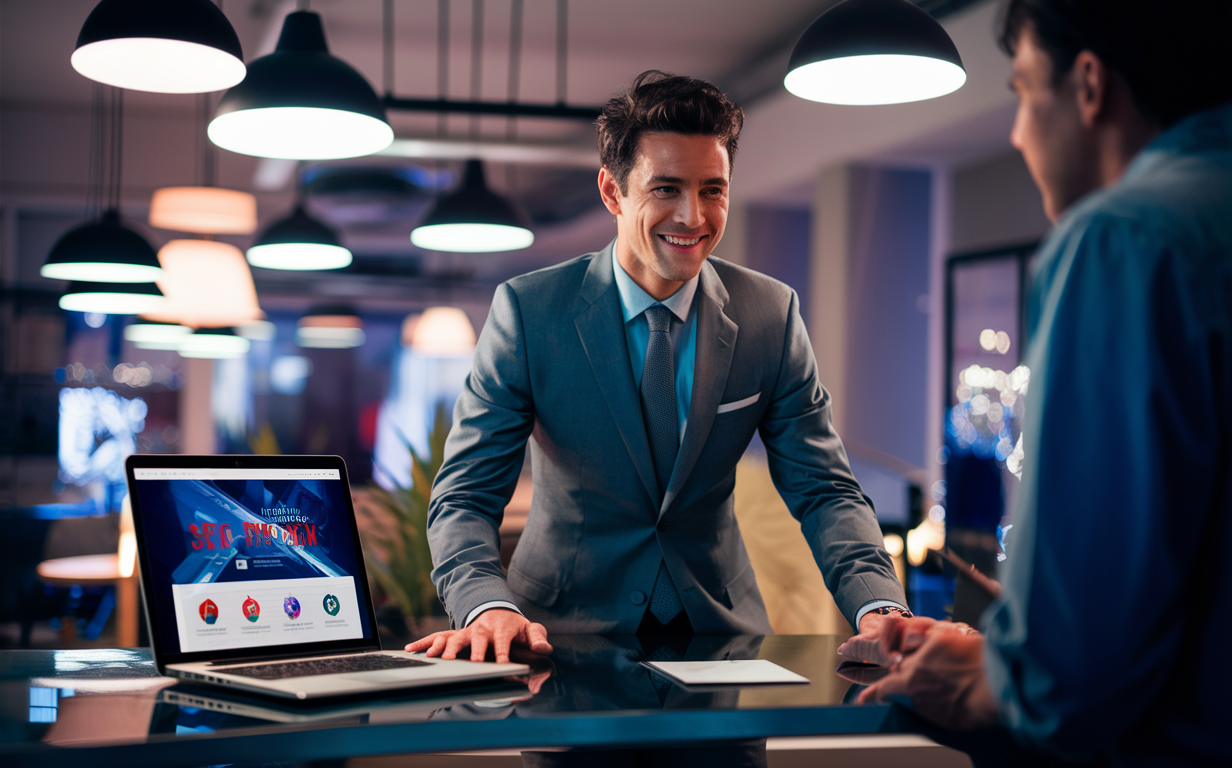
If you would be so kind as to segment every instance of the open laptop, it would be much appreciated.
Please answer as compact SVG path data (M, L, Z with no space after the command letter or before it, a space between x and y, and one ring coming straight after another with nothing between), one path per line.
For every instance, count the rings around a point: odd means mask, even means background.
M344 462L337 456L195 456L132 455L126 465L145 607L156 665L162 674L205 685L302 700L440 685L529 674L527 665L429 659L420 654L381 650Z

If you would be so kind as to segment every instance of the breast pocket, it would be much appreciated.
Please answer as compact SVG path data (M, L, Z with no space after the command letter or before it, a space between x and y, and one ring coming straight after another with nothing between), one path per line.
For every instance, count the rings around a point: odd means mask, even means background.
M759 392L751 396L719 405L716 411L716 416L739 411L753 406L760 401L761 393Z

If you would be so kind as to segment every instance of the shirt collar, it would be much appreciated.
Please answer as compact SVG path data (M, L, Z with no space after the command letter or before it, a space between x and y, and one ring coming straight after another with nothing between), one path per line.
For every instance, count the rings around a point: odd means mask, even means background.
M620 299L623 319L626 323L640 315L649 307L660 303L666 307L683 323L687 320L699 282L699 274L686 282L671 296L659 302L643 290L626 272L620 264L616 254L616 246L614 241L612 251L613 270Z
M1223 105L1188 116L1155 137L1131 163L1122 178L1130 179L1149 170L1165 153L1186 153L1213 149L1227 151L1232 145L1232 105Z

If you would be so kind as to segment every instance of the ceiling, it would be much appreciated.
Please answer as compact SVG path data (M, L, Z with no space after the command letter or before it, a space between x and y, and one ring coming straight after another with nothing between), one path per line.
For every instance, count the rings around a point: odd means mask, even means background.
M711 79L739 99L749 113L735 191L748 176L749 199L799 205L811 197L810 182L822 164L839 160L915 163L954 163L1007 148L1008 95L1001 86L1003 63L991 43L990 10L971 0L923 0L919 2L975 42L956 38L974 82L990 67L999 91L970 86L923 109L909 104L892 112L851 112L798 101L781 90L781 71L796 36L835 0L572 0L568 5L567 102L597 106L644 69L657 68ZM360 285L391 292L398 281L489 283L602 246L615 231L594 190L594 168L584 168L586 151L593 146L593 127L582 121L518 119L515 127L518 144L570 147L576 161L556 164L489 164L489 183L515 196L536 220L536 244L525 252L497 255L453 255L416 252L407 239L414 220L429 200L433 181L448 181L457 161L380 157L293 166L218 151L221 185L257 191L262 225L284 215L294 199L294 178L307 180L312 208L339 228L358 260L346 291L361 294ZM11 205L75 206L84 202L91 83L73 71L68 60L81 24L97 0L0 0L0 199ZM138 219L154 187L194 182L195 97L126 92L125 214ZM479 99L500 102L508 95L510 0L452 0L450 11L449 98L471 98L473 10L483 8L482 60ZM394 0L394 95L436 98L438 0ZM312 0L310 9L321 13L332 53L358 68L380 93L383 89L382 0ZM556 101L556 0L524 0L524 33L518 88L520 101L546 103ZM291 0L224 0L248 61L273 49L283 16L297 5ZM444 123L444 139L504 142L511 136L506 118L453 116ZM442 138L436 115L396 112L389 115L398 138ZM257 275L262 294L323 291L321 276ZM796 125L807 132L818 118L827 131L825 148L803 135L782 137ZM891 128L870 132L863 122L893 115ZM792 157L773 156L783 141L792 141ZM337 287L340 275L323 280ZM150 232L155 241L170 234Z

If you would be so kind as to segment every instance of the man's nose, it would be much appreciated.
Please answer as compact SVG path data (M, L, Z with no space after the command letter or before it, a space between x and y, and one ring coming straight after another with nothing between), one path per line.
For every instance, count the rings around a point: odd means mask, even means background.
M701 227L705 220L703 215L701 202L696 196L690 195L686 195L681 197L681 202L677 207L675 219L679 223L690 228Z

